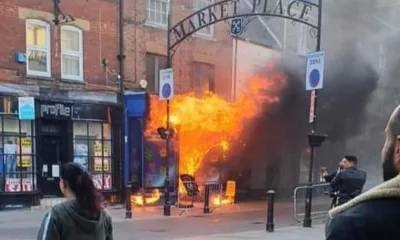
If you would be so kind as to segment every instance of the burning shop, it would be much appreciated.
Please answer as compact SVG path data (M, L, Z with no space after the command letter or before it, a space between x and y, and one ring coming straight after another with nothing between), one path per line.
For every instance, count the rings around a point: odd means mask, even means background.
M197 183L212 182L220 182L224 185L229 178L230 166L235 157L235 153L239 152L246 143L246 139L243 139L243 129L255 118L270 105L278 104L279 100L277 93L285 83L285 76L271 69L271 73L269 79L255 76L248 81L247 89L232 103L214 93L205 91L201 96L191 93L176 95L170 104L170 124L174 133L170 146L169 173L171 180L171 196L186 195L188 190L180 177L185 174L193 177ZM165 141L160 138L157 129L164 127L167 119L165 101L158 101L158 96L142 94L127 95L127 128L128 136L126 167L130 166L131 179L134 196L131 198L132 202L138 205L157 203L161 197L166 173L165 156ZM129 172L125 172L126 185L128 184ZM222 202L213 198L212 202Z

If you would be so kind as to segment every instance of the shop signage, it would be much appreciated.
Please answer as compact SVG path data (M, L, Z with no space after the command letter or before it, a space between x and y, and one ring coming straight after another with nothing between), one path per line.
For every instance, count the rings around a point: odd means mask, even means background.
M92 174L92 179L96 188L99 189L111 189L112 185L112 179L110 174L104 174L104 180L102 174Z
M19 119L22 120L34 120L35 118L35 102L33 97L19 97L18 100L18 111Z
M94 157L95 171L104 171L108 172L109 170L109 156L108 145L102 145L101 143L97 142L96 142L93 147L94 149Z
M25 138L21 138L21 152L22 156L21 161L17 161L17 165L20 167L31 167L32 165L32 160L31 156L32 152L32 143L31 138L27 137L23 137Z
M41 102L40 107L40 116L43 118L55 119L66 120L71 119L72 113L72 104L68 103L48 102Z
M21 183L21 178L6 178L5 188L5 192L20 192L21 190L21 184L22 186L22 191L32 191L33 189L32 179L30 178L22 178L22 182Z

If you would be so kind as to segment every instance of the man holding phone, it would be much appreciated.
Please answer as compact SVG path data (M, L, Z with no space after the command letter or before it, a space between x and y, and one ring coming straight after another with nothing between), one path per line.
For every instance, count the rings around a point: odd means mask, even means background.
M378 239L385 240L398 239L400 224L400 133L400 104L392 113L385 130L385 143L382 150L382 157L383 177L385 182L364 193L345 204L335 208L330 211L326 230L326 240L373 240Z

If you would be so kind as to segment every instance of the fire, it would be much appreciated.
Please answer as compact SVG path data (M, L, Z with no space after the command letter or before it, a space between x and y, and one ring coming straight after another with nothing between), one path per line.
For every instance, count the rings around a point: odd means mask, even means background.
M228 142L237 140L240 135L243 128L246 124L246 120L253 118L265 108L265 104L273 104L280 101L276 94L285 82L285 76L280 72L275 71L271 67L271 73L269 78L257 76L254 77L247 82L247 89L237 97L235 102L231 102L218 95L211 92L205 91L200 98L193 93L175 95L173 100L170 101L170 123L179 137L179 174L185 174L195 175L201 164L203 159L208 151L213 147L220 146L225 152L231 150ZM150 103L149 120L146 125L145 135L149 136L155 132L157 128L166 125L166 105L165 101L159 101L158 96L152 95L150 98Z
M160 198L161 195L158 189L155 189L151 194L150 196L146 196L146 194L142 195L132 195L131 198L131 204L134 204L142 206L146 204L153 204L157 202Z
M232 204L234 203L234 200L231 198L223 198L222 196L218 195L217 196L213 196L211 199L213 205L216 206L222 206Z

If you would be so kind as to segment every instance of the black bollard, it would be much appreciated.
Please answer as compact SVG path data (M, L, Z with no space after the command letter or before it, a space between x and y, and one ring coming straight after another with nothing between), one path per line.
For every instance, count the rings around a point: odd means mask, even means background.
M132 205L131 200L131 187L132 186L128 185L126 187L126 198L125 203L126 201L126 208L125 217L126 219L130 219L132 218L131 203Z
M208 185L205 185L205 189L204 204L203 213L208 214L206 213L210 213L209 199L210 197L210 185L206 184Z
M267 199L268 203L267 214L266 231L269 232L274 232L274 201L275 191L271 190L270 189L267 193Z

